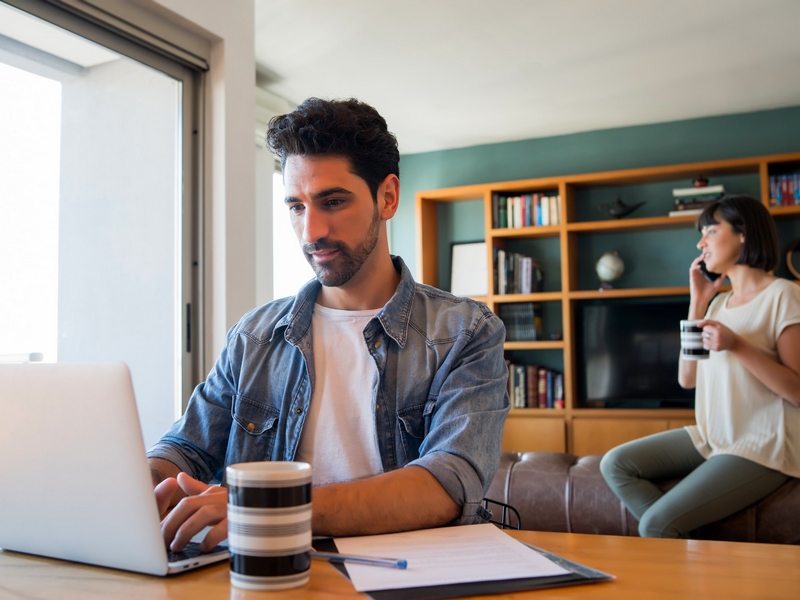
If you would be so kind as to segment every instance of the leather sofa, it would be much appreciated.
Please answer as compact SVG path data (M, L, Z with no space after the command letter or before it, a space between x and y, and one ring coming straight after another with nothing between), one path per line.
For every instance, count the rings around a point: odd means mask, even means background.
M512 506L519 512L522 529L545 531L638 536L638 522L625 508L606 484L599 470L601 455L578 457L569 454L546 452L531 452L521 453L503 452L498 470L486 497ZM769 496L736 514L696 530L692 536L698 539L789 544L800 544L800 479L792 479ZM678 479L657 483L664 490L676 485ZM490 505L496 519L500 518L498 511ZM516 521L512 514L510 520L513 525Z

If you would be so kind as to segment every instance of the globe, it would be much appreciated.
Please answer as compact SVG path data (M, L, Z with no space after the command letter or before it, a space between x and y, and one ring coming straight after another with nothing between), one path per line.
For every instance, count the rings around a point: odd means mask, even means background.
M616 251L610 251L604 253L598 260L595 267L598 278L605 284L619 278L624 273L624 263Z

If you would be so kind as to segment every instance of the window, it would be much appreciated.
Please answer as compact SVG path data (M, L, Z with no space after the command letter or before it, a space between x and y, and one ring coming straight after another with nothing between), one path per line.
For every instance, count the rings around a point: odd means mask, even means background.
M0 360L31 360L80 362L123 361L130 367L146 445L154 443L179 414L199 376L198 310L199 226L197 139L200 133L196 105L200 76L196 71L46 3L30 2L31 15L0 1L0 171L0 315Z

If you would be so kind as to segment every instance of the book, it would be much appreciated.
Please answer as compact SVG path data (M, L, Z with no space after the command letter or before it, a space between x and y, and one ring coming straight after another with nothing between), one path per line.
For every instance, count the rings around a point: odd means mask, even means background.
M559 224L559 219L558 209L559 201L558 203L559 196L551 196L549 200L549 210L550 224L555 225Z
M538 404L539 408L547 408L547 369L541 368L538 371Z
M668 214L669 217L677 217L691 215L699 215L706 209L702 208L695 208L697 209L676 210L670 211Z
M502 295L507 293L506 252L499 248L496 269L498 276L498 294Z
M526 408L538 408L538 366L534 365L526 365Z
M725 193L724 186L722 185L715 185L711 186L694 187L684 188L677 188L672 190L673 197L677 198L686 197L696 197L712 195L720 195Z
M554 372L548 369L546 376L546 404L547 408L554 408Z
M508 201L507 197L498 197L498 228L504 228L508 227Z
M682 198L677 198L673 200L673 205L676 210L704 207L708 206L724 197L721 195L713 195L713 196Z
M549 212L550 204L549 197L543 197L541 203L541 211L542 215L541 220L541 226L550 226L550 219Z
M526 404L525 394L526 392L525 373L525 367L521 365L513 365L514 377L514 393L513 408L525 408Z
M554 408L561 409L565 409L564 399L564 395L563 374L559 373L555 375L554 384Z

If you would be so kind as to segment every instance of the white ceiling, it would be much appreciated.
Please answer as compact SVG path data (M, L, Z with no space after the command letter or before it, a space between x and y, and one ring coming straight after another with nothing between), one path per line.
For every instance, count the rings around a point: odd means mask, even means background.
M256 60L263 74L260 80L262 87L297 104L308 96L356 97L377 107L397 136L403 154L624 126L800 105L800 0L256 0Z

